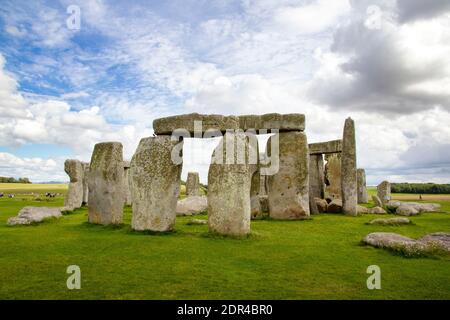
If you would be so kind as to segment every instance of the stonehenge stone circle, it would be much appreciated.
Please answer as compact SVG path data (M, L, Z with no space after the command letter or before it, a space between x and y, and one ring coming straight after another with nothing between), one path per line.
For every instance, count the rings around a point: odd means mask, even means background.
M358 204L364 204L368 203L368 195L366 185L366 177L365 170L363 169L357 169L357 180L358 200Z
M198 172L189 172L187 177L186 184L186 195L189 196L196 196L200 195L200 187L199 176Z
M84 171L82 163L78 160L69 159L65 161L64 167L65 171L70 177L70 181L68 190L67 194L65 198L64 206L72 209L81 208L83 201L83 181Z
M387 203L391 200L391 186L389 182L387 181L382 181L377 187L377 194L381 201L382 201L383 205Z
M208 225L211 232L223 235L239 236L243 236L250 233L251 208L250 195L252 177L256 169L255 165L249 163L250 154L258 151L253 149L244 132L237 132L227 132L214 151L208 174ZM240 152L244 154L244 161L238 157ZM220 159L232 160L226 162Z
M335 153L333 154L326 154L325 159L327 162L325 166L325 184L326 182L325 191L325 198L334 199L341 199L341 153Z
M347 118L345 121L342 146L341 171L341 186L343 209L343 213L350 215L357 215L357 176L356 153L355 127L354 122L351 118Z
M131 192L131 188L130 183L131 183L130 178L130 172L129 174L131 163L130 165L130 161L124 161L124 187L125 203L127 206L131 206L132 204Z
M171 136L165 135L160 136L145 138L141 140L137 149L132 159L130 168L132 203L133 212L132 221L132 229L140 231L147 230L157 232L164 232L172 230L176 219L176 212L177 200L180 190L182 163L178 164L173 161L172 156L172 152L175 146L181 142L171 140Z
M106 142L95 145L90 164L90 171L88 180L89 194L89 200L88 221L91 223L107 225L110 224L121 224L123 216L124 198L123 148L121 143L117 142Z
M82 200L83 205L87 205L88 203L88 197L89 193L88 188L88 179L90 168L90 163L82 162L83 172L83 202Z
M277 134L279 143L279 169L277 173L268 177L268 197L270 217L274 219L284 219L288 220L308 218L310 214L309 201L309 158L308 145L306 135L302 132L282 132ZM275 136L269 138L267 149L270 157L271 148L270 145Z

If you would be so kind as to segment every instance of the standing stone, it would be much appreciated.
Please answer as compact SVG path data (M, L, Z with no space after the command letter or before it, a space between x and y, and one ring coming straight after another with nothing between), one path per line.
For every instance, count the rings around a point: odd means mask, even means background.
M267 194L267 185L266 187L267 181L267 177L266 175L262 175L260 171L259 181L260 183L259 195L262 196L266 196ZM268 160L265 153L259 153L259 164L266 164L266 160L267 162Z
M82 163L78 160L69 160L71 159L65 161L64 167L65 171L70 177L70 181L68 191L65 198L64 206L70 209L74 209L82 207L83 197L83 168Z
M241 131L235 132L227 132L222 139L213 154L208 176L208 222L210 231L221 235L240 236L246 235L250 233L251 206L250 196L252 177L257 167L250 160L250 155L256 152L248 140L247 136Z
M177 163L172 157L172 152L175 146L182 146L183 142L172 141L170 135L164 135L160 136L152 137L142 139L132 159L130 171L133 214L132 221L132 229L140 231L147 230L157 232L172 231L176 218L177 199L179 195L181 178L182 164L182 160Z
M100 143L95 145L91 160L90 171L88 180L89 194L89 203L88 222L93 223L106 225L111 224L121 224L123 217L124 196L123 179L124 175L123 162L123 148L121 143L117 142Z
M374 203L375 206L378 207L382 207L383 205L383 204L380 198L376 195L372 195L372 199Z
M364 204L368 203L368 196L366 184L366 177L365 170L363 169L357 169L357 180L358 200L358 204Z
M391 184L387 181L382 181L377 187L377 194L380 199L384 205L390 201L391 197Z
M315 155L309 155L309 186L310 208L311 214L315 214L319 213L316 203L314 199L316 198L323 199L324 197L324 189L325 185L324 178L324 169L323 156L324 155L320 154Z
M199 176L198 172L189 172L187 177L186 186L186 195L189 196L198 196L200 195L199 188L200 190Z
M330 199L341 199L341 155L339 152L334 154L329 154L325 155L326 164L325 167L325 198Z
M272 147L271 145L272 141L279 141L279 150L278 161L279 169L277 173L268 177L268 197L270 217L274 219L284 219L288 220L308 218L310 214L309 199L309 156L307 139L305 134L301 132L282 132L277 134L279 137L273 136L269 138L267 150L271 154ZM269 154L273 160L273 156Z
M351 118L347 118L345 122L343 134L342 159L341 160L341 188L342 194L343 212L348 215L357 215L357 177L356 154L356 150L355 129L354 122Z
M125 203L127 206L131 206L132 204L131 194L130 179L130 173L129 175L130 167L130 161L124 161L124 187Z
M83 170L83 202L82 200L83 205L88 205L88 198L89 194L88 187L88 179L90 168L90 163L83 162L82 164Z

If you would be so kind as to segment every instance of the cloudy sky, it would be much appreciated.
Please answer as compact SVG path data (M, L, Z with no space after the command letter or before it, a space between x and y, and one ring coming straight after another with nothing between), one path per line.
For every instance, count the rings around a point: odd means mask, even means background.
M352 116L357 126L358 167L366 168L369 184L376 184L385 178L394 181L450 183L450 0L444 0L257 0L79 1L2 1L0 10L0 176L29 177L32 181L67 180L63 167L64 158L74 158L89 161L94 144L101 141L122 141L126 158L131 158L140 138L152 135L152 119L180 113L260 114L273 112L306 114L306 127L309 143L340 138L345 117ZM203 141L186 141L184 174L189 170L199 170L205 182L209 159L214 143ZM80 28L73 22L73 4L80 9Z

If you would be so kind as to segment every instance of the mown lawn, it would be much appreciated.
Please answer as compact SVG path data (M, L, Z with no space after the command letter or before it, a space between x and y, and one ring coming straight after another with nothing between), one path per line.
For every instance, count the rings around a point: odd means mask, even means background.
M11 227L6 225L7 218L16 214L24 205L43 206L62 206L63 197L46 201L36 196L19 196L13 199L0 198L0 299L450 299L450 257L422 258L408 258L383 250L360 245L360 241L366 234L376 231L397 232L410 237L419 237L427 233L441 231L450 232L450 213L429 213L411 218L415 225L393 227L365 225L367 221L380 216L368 215L354 218L341 215L318 215L307 221L252 221L253 235L247 239L239 240L210 236L206 225L196 226L187 225L188 217L178 218L175 233L154 236L130 231L131 209L126 207L124 226L114 228L87 224L87 209L83 208L58 220L47 221L40 225ZM382 290L367 290L367 267L374 264L381 267ZM82 290L68 290L66 268L70 265L77 265L81 267ZM47 186L48 190L40 189L40 193L50 192L52 186ZM446 204L446 210L450 212L450 206Z

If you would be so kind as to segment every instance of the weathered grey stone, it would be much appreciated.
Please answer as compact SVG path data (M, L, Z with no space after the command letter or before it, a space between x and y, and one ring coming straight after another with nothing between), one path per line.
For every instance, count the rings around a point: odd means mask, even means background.
M354 122L351 118L347 118L344 125L342 149L341 168L341 187L343 208L343 212L348 215L357 215L357 174L356 151L355 128Z
M375 207L376 206L382 207L383 205L383 204L380 198L376 195L372 195L372 199L374 203Z
M286 114L270 113L272 114L254 115L245 115L239 116L239 125L242 130L247 130L251 129L258 130L267 130L276 129L281 132L288 131L305 131L305 116L302 114Z
M314 214L319 213L319 209L318 209L314 199L316 198L323 199L325 195L325 185L323 155L319 154L320 155L309 155L309 187L310 207L311 213Z
M369 207L369 212L367 213L372 214L387 214L386 210L381 207L377 206L376 207L370 208Z
M325 168L325 198L334 199L341 199L341 154L329 154L325 156L326 163Z
M433 233L420 238L416 241L423 243L429 247L439 248L448 252L450 252L450 233L438 232L437 233Z
M83 199L82 203L83 205L87 205L88 203L88 197L89 193L88 188L88 179L90 167L90 163L82 162L83 174L83 180L82 178L83 184Z
M268 217L269 215L269 211L268 196L266 195L260 195L259 198L260 202L261 212L262 217Z
M316 198L314 199L318 210L318 213L326 213L328 209L328 204L326 200L324 199Z
M403 204L398 207L397 206L396 213L397 215L406 216L412 216L417 215L419 214L419 210L416 209L415 206L407 205Z
M341 153L342 151L342 140L335 140L331 141L323 142L309 144L309 152L311 155L316 154L324 154Z
M388 210L395 211L402 203L401 201L395 200L392 200L388 201L385 205L385 206ZM381 199L380 202L381 204Z
M160 135L171 135L176 130L181 129L193 135L195 129L202 133L209 131L216 131L224 133L227 129L231 130L235 130L239 129L239 118L235 116L211 115L206 115L196 113L179 115L163 118L153 120L153 126L155 134ZM195 122L198 126L195 128Z
M396 217L398 218L387 218L385 219L381 218L375 219L370 221L369 224L376 225L400 225L409 224L412 222L407 218L400 218Z
M186 182L186 195L189 196L199 196L200 194L200 187L199 176L198 172L188 172L188 174Z
M279 155L278 159L279 169L277 173L268 177L268 196L270 217L274 219L301 219L308 218L310 214L309 203L309 155L306 135L301 132L283 132L269 138L267 150L271 152L271 146L272 140L279 141Z
M416 240L394 233L376 232L367 235L363 240L363 242L371 246L396 250L400 250L409 256L419 255L434 253L437 248L446 252L450 252L450 233L445 233L441 232L430 234Z
M327 211L329 213L342 213L342 200L340 199L334 199L328 204Z
M358 204L357 209L358 214L367 214L369 213L369 209L365 207L359 205Z
M178 159L172 159L172 154L176 147L182 146L183 142L172 141L170 136L162 136L145 138L141 140L137 149L132 159L130 171L133 214L132 221L132 229L140 231L147 230L157 232L164 232L172 230L176 219L176 214L177 200L180 190L180 186L182 166L182 161L175 161Z
M267 130L276 129L281 132L286 131L304 131L305 127L305 116L302 114L280 114L276 113L260 115L227 116L219 115L207 115L195 113L156 119L153 123L155 134L162 135L167 135L172 134L176 129L181 129L194 135L194 123L202 124L196 128L199 132L204 133L207 131L219 131L223 133L227 130L235 130L239 129L246 130L252 129L259 130Z
M74 209L82 207L83 199L83 178L84 172L82 163L78 160L69 159L65 161L65 172L69 175L70 179L69 187L65 199L64 206L70 207Z
M130 161L124 161L124 187L125 203L127 206L131 206L132 204L131 187L130 174L130 168L131 164Z
M249 141L246 135L242 132L227 132L214 151L208 174L208 206L209 230L214 233L225 235L238 236L246 235L250 233L251 206L250 195L252 177L256 169L255 165L250 163L249 159L252 153L257 152Z
M382 181L377 187L377 196L379 197L383 204L384 205L390 201L391 199L391 186L389 182L387 181Z
M357 186L358 200L358 204L364 204L368 203L368 196L366 184L366 177L365 170L363 169L357 169Z
M261 214L262 214L259 195L260 189L261 186L260 181L262 177L259 170L256 170L252 177L250 194L251 208L251 215L252 219L260 218Z
M58 218L62 216L61 209L59 208L35 207L23 207L20 211L16 217L12 217L8 219L7 224L10 225L29 225L29 224L42 222L45 219L54 217Z
M123 219L124 195L123 178L124 174L123 163L123 148L121 143L117 142L100 143L95 145L90 164L90 169L88 181L89 195L89 199L88 222L93 223L106 225L111 224L121 224Z
M259 179L260 185L259 195L262 196L266 196L267 194L267 176L262 174L260 169L260 175ZM268 158L264 152L260 153L259 154L259 168L262 164L266 164L266 163L268 160Z
M364 243L371 245L375 247L388 248L407 247L416 245L416 241L412 239L395 233L379 232L375 232L367 235L363 240Z
M205 196L189 196L184 199L180 200L178 200L176 208L176 212L177 216L188 216L196 214L205 213L207 210L208 205L207 202L207 197Z

